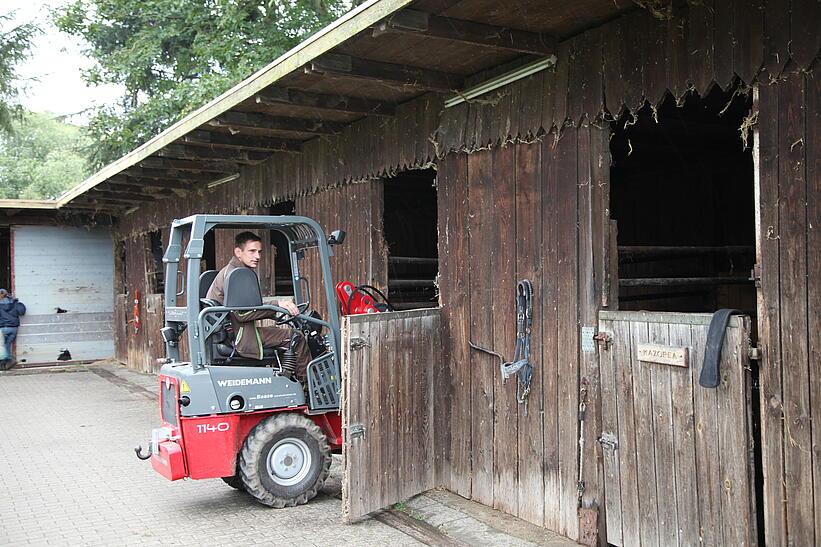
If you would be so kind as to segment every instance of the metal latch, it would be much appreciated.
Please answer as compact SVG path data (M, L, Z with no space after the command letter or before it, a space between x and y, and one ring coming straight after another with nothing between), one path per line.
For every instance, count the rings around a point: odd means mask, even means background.
M748 353L748 358L751 360L760 360L761 358L761 354L760 350L756 347L750 347Z
M603 432L597 441L599 442L603 449L618 450L618 442L616 436L610 433Z
M348 433L351 440L358 438L365 438L365 433L366 427L362 424L350 424L348 427Z
M761 288L761 269L760 264L755 263L751 271L751 275L750 280L754 282L755 287Z
M366 339L358 337L352 337L349 341L349 346L351 351L355 351L361 349L365 347L370 347L370 345Z
M593 339L600 343L604 344L604 349L607 350L612 343L612 336L607 331L601 331L593 336Z

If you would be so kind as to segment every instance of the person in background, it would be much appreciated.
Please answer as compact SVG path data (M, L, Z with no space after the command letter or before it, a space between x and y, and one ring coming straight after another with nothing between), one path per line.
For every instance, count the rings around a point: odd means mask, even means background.
M12 353L13 343L16 337L20 321L19 317L25 314L26 308L24 304L12 296L6 289L0 288L0 369L5 370L9 370L15 366L16 362Z

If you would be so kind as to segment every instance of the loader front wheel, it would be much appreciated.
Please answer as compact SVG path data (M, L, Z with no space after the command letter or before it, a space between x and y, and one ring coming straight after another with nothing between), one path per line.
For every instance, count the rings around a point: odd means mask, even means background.
M269 418L259 423L247 437L240 454L240 476L247 492L263 504L276 508L289 507L306 503L315 496L328 477L332 457L325 435L315 423L303 415L295 413L283 413Z

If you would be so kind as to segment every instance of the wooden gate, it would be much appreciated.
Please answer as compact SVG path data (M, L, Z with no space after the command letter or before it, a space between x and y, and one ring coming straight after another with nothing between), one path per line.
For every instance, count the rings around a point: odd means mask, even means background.
M343 421L344 440L343 451L343 518L349 522L434 487L435 454L434 445L433 396L435 367L442 367L439 308L392 313L359 315L344 318L342 327Z
M727 330L720 366L721 384L714 390L698 385L711 314L604 312L599 314L599 330L610 337L600 345L602 415L601 447L604 455L607 539L613 545L749 545L757 543L750 413L749 337L751 320L745 316L733 317ZM686 352L686 365L680 365ZM659 360L678 364L659 364Z

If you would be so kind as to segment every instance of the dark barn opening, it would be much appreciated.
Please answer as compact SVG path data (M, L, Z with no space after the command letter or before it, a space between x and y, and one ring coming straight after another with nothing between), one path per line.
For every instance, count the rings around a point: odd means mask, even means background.
M276 230L272 230L270 234L270 240L274 257L275 295L284 296L293 296L293 284L291 276L291 258L287 238L280 232ZM295 215L295 201L283 201L270 207L270 215Z
M8 227L0 227L0 288L6 288L7 290L11 290L11 254L10 231Z
M149 262L152 268L149 272L149 291L154 294L160 294L164 293L164 265L163 260L164 250L163 240L161 231L153 231L149 233L149 250L151 258Z
M388 256L388 298L397 310L432 307L437 305L435 279L438 271L437 196L435 185L435 169L407 171L386 180L384 187L384 234Z
M669 94L656 113L648 106L640 110L635 118L629 114L615 123L611 144L611 218L617 220L618 238L619 310L635 310L691 312L712 312L721 308L737 308L755 318L756 295L754 283L750 279L755 260L754 189L752 151L742 140L740 130L751 109L751 95L723 91L716 86L705 98L690 93L680 107Z

